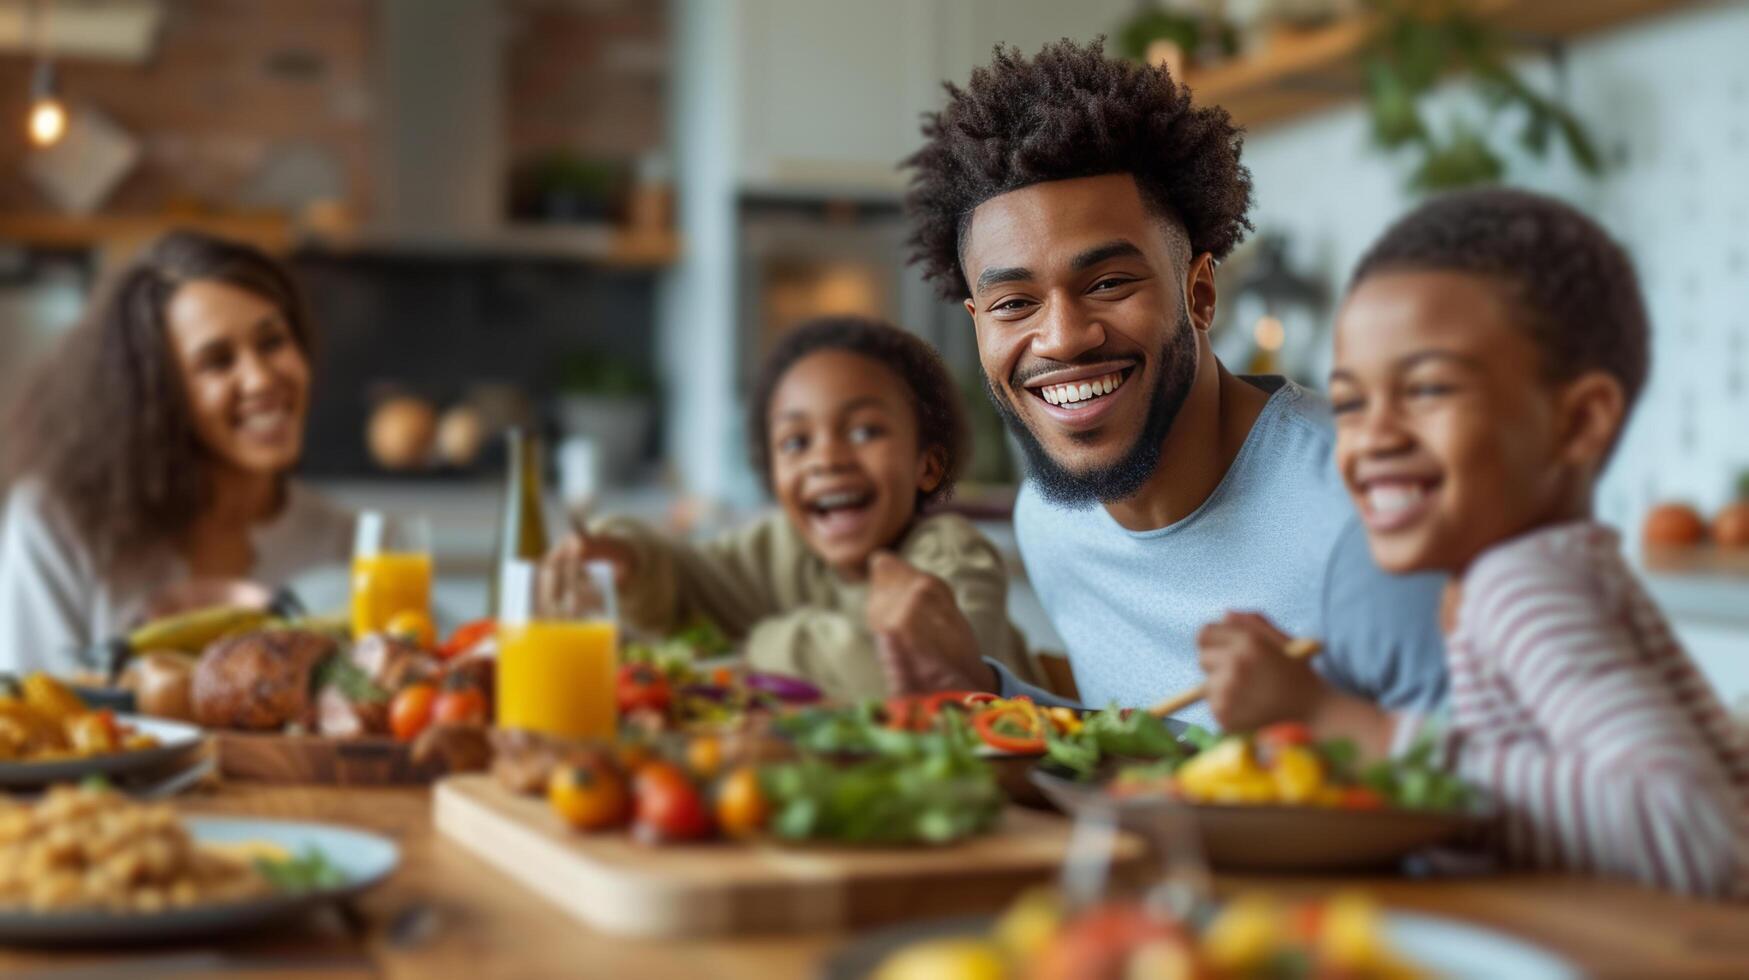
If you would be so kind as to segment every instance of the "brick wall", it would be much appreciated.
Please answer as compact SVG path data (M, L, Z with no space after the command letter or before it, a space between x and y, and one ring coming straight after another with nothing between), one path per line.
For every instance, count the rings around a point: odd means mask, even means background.
M368 214L371 197L374 20L371 0L169 0L159 42L150 62L142 66L67 60L59 65L62 94L76 111L81 101L93 104L143 142L142 161L107 202L106 211L147 212L182 206L234 207L283 205L302 188L333 187L357 214ZM19 169L27 149L23 128L32 61L16 55L0 56L0 210L43 211L49 206Z
M669 53L666 5L658 0L503 0L510 32L506 54L506 158L511 164L555 150L567 150L581 157L631 161L663 145L665 138L665 93Z
M374 0L167 0L165 22L153 57L143 66L87 61L60 61L61 92L76 111L80 102L94 105L143 142L143 160L104 204L110 212L156 212L171 208L302 207L313 188L333 188L359 220L371 216L377 77L376 21ZM505 160L510 164L560 148L586 158L633 161L664 144L668 51L666 5L658 0L499 0L506 16ZM51 206L21 172L27 149L24 125L33 60L16 54L0 55L0 211L42 212Z

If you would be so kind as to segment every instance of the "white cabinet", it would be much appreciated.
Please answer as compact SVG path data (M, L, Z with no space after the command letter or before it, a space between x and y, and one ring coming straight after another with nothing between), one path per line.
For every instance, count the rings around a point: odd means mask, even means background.
M737 32L738 130L737 175L742 186L791 192L811 190L893 191L904 185L897 164L920 144L921 115L942 105L944 79L963 84L974 67L988 62L993 45L1008 42L1031 54L1046 42L1067 36L1081 40L1112 31L1135 6L1130 0L850 0L741 0Z
M917 143L917 114L935 80L938 0L893 0L881 3L808 0L744 0L739 53L741 76L739 178L744 185L790 191L811 188L891 188L898 185L895 162Z

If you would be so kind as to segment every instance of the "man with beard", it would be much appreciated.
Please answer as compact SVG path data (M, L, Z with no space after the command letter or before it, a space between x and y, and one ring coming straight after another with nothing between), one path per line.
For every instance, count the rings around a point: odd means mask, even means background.
M1281 378L1235 376L1213 355L1208 336L1216 307L1215 266L1249 230L1250 176L1239 162L1240 134L1219 107L1196 107L1163 69L1106 58L1099 47L1062 41L1029 59L1004 49L923 126L927 144L910 160L914 258L948 298L962 300L973 321L989 395L1024 447L1030 467L1014 515L1023 561L1047 613L1065 641L1082 698L1090 705L1145 706L1209 677L1209 700L1180 717L1235 727L1374 709L1367 702L1429 708L1443 697L1445 676L1436 612L1438 581L1389 577L1376 568L1332 464L1333 431L1324 399ZM990 669L963 655L932 651L937 682L990 683ZM1327 651L1310 667L1282 654L1294 635L1320 638Z

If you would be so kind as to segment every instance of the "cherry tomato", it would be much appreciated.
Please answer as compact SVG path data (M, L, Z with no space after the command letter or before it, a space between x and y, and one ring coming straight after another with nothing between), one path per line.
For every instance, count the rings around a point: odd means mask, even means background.
M1255 740L1258 745L1267 748L1309 745L1315 740L1309 727L1299 722L1279 722L1262 728L1256 733Z
M416 683L404 688L396 694L391 703L389 716L391 732L396 739L402 741L413 741L431 721L434 703L438 693L433 685L426 683Z
M699 735L688 740L685 752L686 765L693 775L702 779L709 779L717 775L722 766L723 754L721 740L711 735Z
M669 762L652 761L640 768L633 778L634 831L640 839L652 842L698 840L711 834L711 817L698 790L684 772Z
M551 808L574 829L589 831L607 829L623 825L630 817L630 801L624 779L618 771L603 761L577 765L564 765L554 769L548 781L547 796Z
M671 699L671 692L667 679L658 668L646 663L628 663L620 667L616 679L616 698L619 711L625 715L642 709L665 713Z
M432 719L438 723L461 724L484 724L487 719L487 705L483 693L475 687L456 687L446 689L436 697L431 709Z
M769 806L765 798L757 770L750 766L742 766L730 772L718 788L715 810L717 822L727 836L735 838L750 838L763 830L769 816Z

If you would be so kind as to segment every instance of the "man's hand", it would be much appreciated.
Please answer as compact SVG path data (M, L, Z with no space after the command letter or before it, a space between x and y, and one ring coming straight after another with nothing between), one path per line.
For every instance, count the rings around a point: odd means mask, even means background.
M945 581L921 571L890 552L877 552L870 560L870 588L865 621L877 640L877 651L893 695L951 689L989 690L995 686L994 672L981 660L976 637Z
M1293 640L1263 617L1251 612L1229 612L1221 621L1206 625L1198 634L1199 661L1207 676L1208 703L1217 721L1225 730L1248 731L1278 721L1308 722L1324 699L1337 693L1310 667L1308 660L1289 656L1285 649Z

